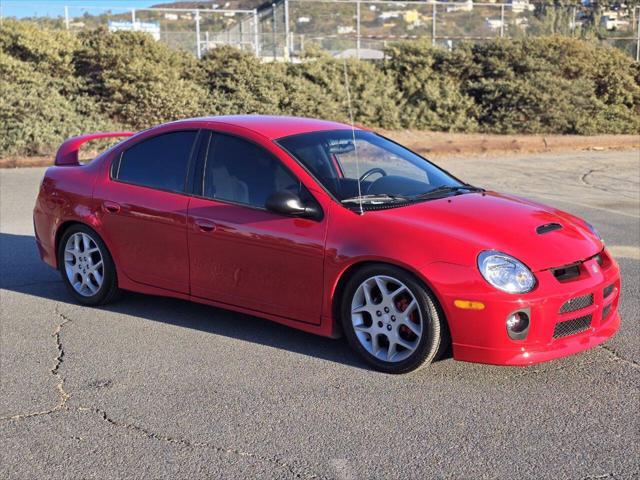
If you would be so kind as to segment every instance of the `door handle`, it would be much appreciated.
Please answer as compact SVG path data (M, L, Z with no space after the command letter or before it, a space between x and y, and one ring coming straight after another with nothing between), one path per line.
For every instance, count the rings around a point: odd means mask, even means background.
M199 219L195 219L194 222L198 229L203 232L210 232L215 231L216 227L216 225L212 222L205 220Z
M104 211L107 213L118 213L120 210L120 205L114 202L106 201L104 201L102 206Z

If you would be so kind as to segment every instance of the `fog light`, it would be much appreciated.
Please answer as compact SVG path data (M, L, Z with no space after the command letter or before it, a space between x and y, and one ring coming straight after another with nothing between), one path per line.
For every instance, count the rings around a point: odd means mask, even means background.
M529 316L528 312L522 311L516 311L511 314L507 317L506 324L507 332L510 338L516 340L521 340L526 338L528 331L530 323Z

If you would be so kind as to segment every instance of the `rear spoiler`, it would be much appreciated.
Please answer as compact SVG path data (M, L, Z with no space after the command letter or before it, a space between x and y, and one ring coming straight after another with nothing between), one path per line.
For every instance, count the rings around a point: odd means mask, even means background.
M75 166L79 165L78 153L81 146L85 143L93 140L105 138L130 137L134 135L135 132L97 132L95 133L87 134L74 137L67 139L58 149L55 159L55 165L60 166Z

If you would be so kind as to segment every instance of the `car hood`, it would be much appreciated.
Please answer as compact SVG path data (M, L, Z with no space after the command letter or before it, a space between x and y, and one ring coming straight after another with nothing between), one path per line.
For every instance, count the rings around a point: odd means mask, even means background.
M400 208L381 211L383 215L403 223L412 230L419 230L425 234L424 238L433 247L440 245L443 250L448 252L446 260L464 264L475 263L478 253L483 250L497 250L516 257L534 271L563 266L595 255L603 248L603 244L589 229L583 220L554 208L516 197L492 192L480 193L469 193L416 203ZM561 228L541 233L536 229L552 223L560 224Z

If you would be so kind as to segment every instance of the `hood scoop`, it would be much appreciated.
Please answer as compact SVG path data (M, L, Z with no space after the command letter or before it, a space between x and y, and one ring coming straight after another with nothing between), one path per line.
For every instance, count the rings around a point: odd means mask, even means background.
M536 228L536 232L539 234L544 234L553 231L558 230L563 228L561 224L557 223L546 223L548 224L541 225Z

